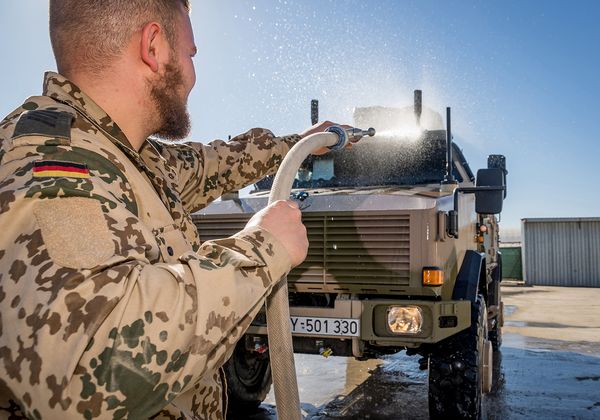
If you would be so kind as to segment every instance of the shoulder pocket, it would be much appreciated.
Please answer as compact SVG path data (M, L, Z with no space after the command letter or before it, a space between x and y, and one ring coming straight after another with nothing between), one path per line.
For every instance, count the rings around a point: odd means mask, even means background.
M93 199L77 197L39 200L34 207L34 215L41 229L43 239L48 251L49 255L56 264L66 267L78 269L88 269L98 266L112 256L115 250L111 235L99 201Z

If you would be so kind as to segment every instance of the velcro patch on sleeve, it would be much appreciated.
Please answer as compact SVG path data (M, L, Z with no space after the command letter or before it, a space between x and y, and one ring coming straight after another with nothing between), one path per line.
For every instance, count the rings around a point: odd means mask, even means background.
M12 138L14 139L25 136L40 136L60 138L71 140L71 127L74 117L71 113L64 111L44 109L25 111L20 117L16 125Z
M114 254L114 246L109 228L102 211L100 202L96 200L82 197L71 197L48 200L41 200L35 204L33 213L41 229L42 236L50 256L55 263L64 267L79 269L91 269L103 263Z
M49 160L34 161L33 173L33 177L39 178L48 177L60 177L83 178L89 178L90 176L89 170L86 164L70 162Z

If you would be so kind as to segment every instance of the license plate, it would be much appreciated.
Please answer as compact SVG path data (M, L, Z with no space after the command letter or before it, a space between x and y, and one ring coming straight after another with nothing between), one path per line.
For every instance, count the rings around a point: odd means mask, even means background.
M292 316L290 317L292 333L304 334L325 335L335 336L358 337L360 332L360 319L340 318L324 318L310 317Z

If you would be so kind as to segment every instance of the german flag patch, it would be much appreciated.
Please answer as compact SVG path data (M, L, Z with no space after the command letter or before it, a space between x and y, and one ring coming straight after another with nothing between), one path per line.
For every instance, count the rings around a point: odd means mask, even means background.
M90 176L89 170L86 164L75 163L71 162L59 161L44 160L40 161L34 162L33 177L60 177L83 178L89 178Z

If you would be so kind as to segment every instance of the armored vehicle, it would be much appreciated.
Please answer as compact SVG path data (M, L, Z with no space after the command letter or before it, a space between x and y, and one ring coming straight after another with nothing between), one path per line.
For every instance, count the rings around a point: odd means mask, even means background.
M295 352L354 357L363 359L405 350L412 355L420 355L420 368L429 370L429 410L431 418L479 418L483 395L492 388L492 359L500 345L503 307L500 294L501 268L497 219L506 193L506 168L504 155L488 156L488 165L474 176L462 152L452 140L449 108L445 127L439 114L421 106L421 91L415 91L415 106L399 109L376 107L355 109L355 126L377 128L378 136L361 140L351 148L308 158L297 173L292 197L300 202L310 243L307 259L288 275L291 321ZM269 391L270 383L266 318L259 314L226 365L230 406L240 411L259 405ZM272 179L266 178L255 185L254 191L243 197L237 195L226 197L193 216L203 240L226 237L242 229L253 213L266 206Z

